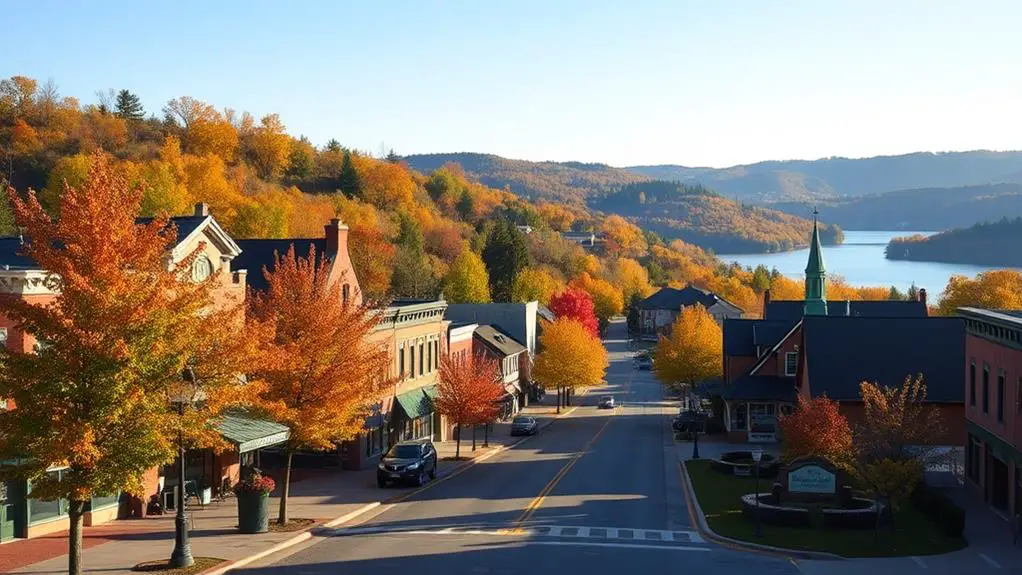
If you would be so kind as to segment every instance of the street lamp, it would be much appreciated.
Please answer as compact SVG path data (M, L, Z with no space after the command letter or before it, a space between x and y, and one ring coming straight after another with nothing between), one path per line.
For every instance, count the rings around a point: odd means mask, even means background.
M176 406L179 417L178 444L178 484L175 505L176 509L175 526L175 545L170 560L170 566L174 568L186 567L195 564L191 551L187 523L184 512L185 502L185 446L183 438L183 418L186 407L198 400L200 395L199 384L193 368L189 366L182 373L181 381L175 384L170 391L170 402Z
M762 458L763 452L762 448L755 448L751 453L753 460L755 463L755 491L754 495L756 503L756 535L757 537L761 536L761 530L759 490L759 477L760 473L759 464Z
M700 459L698 438L701 425L701 421L696 416L693 427L694 428L693 449L692 459L696 460Z

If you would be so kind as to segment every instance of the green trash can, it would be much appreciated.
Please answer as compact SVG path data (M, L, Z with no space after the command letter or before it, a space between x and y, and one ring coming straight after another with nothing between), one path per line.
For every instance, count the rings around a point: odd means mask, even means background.
M241 533L251 534L268 532L269 510L269 494L256 492L241 492L236 495L238 510L239 529Z

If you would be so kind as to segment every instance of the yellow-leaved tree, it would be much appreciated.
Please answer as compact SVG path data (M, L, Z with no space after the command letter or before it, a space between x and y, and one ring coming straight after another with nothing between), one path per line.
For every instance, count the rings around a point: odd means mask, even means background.
M1022 273L1012 270L994 270L981 273L971 279L965 276L955 275L950 278L938 305L938 312L942 315L953 315L958 307L969 306L992 309L1022 309Z
M548 305L553 295L564 290L564 283L559 281L544 269L533 267L528 267L517 274L512 283L512 301L522 303L532 301L537 301L543 305Z
M669 335L660 337L655 353L654 372L664 385L679 391L686 386L697 384L709 378L718 377L722 374L722 329L704 307L697 305L684 307L673 324Z
M578 321L566 318L561 318L551 324L546 324L539 340L540 352L536 358L532 377L544 387L557 389L560 397L561 391L578 387L594 387L602 384L609 363L607 352L599 339L593 335Z
M479 256L466 247L454 260L443 281L443 289L446 300L451 303L487 303L491 301L489 289L489 277L485 265Z

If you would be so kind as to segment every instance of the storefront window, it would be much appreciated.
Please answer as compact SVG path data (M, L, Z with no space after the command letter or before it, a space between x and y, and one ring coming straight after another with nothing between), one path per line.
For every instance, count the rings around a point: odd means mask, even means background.
M748 416L747 409L747 404L743 403L735 405L732 412L732 430L745 430L746 428Z
M61 499L55 500L47 500L31 499L31 486L29 496L30 500L30 514L29 523L35 523L56 518L66 514L67 510L66 500ZM47 474L51 479L61 480L61 471L54 471Z

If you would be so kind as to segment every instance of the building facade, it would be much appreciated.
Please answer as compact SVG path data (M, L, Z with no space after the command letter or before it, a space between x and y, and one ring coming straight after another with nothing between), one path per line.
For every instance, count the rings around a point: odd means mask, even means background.
M668 334L672 325L683 308L701 304L719 324L726 319L742 318L743 310L713 293L693 286L688 286L682 289L664 287L637 304L640 326L640 336L644 339L656 340L659 336Z

